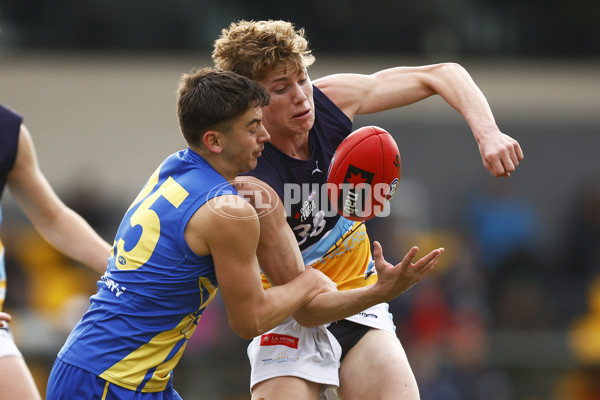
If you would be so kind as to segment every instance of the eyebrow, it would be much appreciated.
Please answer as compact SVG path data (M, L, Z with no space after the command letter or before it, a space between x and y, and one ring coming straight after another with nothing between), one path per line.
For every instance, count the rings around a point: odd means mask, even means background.
M268 82L271 84L276 83L283 81L290 80L292 79L287 76L287 75L280 77L272 80L272 81Z
M262 119L260 118L254 118L245 126L248 127L254 124L258 124L261 123Z

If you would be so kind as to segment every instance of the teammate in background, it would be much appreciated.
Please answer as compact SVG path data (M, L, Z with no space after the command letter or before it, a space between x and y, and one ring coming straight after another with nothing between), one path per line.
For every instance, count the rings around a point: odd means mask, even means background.
M273 328L320 292L336 290L334 283L318 270L308 269L284 285L266 290L262 286L256 255L259 227L256 211L229 183L240 173L253 169L269 136L262 124L262 107L269 103L269 94L260 84L230 72L204 69L182 76L178 91L177 112L181 130L189 147L167 157L151 176L126 213L118 229L106 273L98 283L98 291L91 299L90 307L71 333L58 355L49 378L47 400L102 398L106 400L151 399L181 399L172 386L172 373L200 319L202 313L220 288L231 328L243 338L251 338Z
M373 293L386 282L380 268L375 275L369 242L364 225L323 211L327 199L319 199L319 185L326 183L326 171L336 147L352 130L352 120L356 115L374 113L407 105L437 94L461 113L470 125L486 168L496 177L509 176L524 157L519 144L499 130L484 96L466 71L459 65L451 63L414 67L391 68L368 75L345 73L330 75L311 82L306 69L315 62L302 29L297 29L287 21L241 21L232 23L215 42L212 56L217 68L236 72L259 82L271 93L271 103L263 109L263 122L271 137L255 170L241 180L240 187L252 190L269 186L253 201L271 205L274 211L261 215L258 258L261 269L272 285L284 284L304 270L304 264L319 269L337 283L339 291L321 294L269 334L254 339L248 350L252 370L251 381L252 398L266 400L336 398L335 388L342 399L419 399L418 387L404 351L398 339L386 304ZM265 340L283 335L295 338L295 347L265 346ZM289 202L291 185L318 188L302 194L301 201ZM278 351L297 362L266 364L262 360L276 357ZM384 263L381 246L374 242L373 256L376 262ZM339 320L327 326L335 340L321 329L304 328ZM403 262L415 256L417 248L412 248Z
M41 235L52 245L64 254L102 274L106 270L107 262L110 252L110 247L89 225L85 220L62 202L51 187L39 167L32 137L23 122L23 118L15 111L0 103L0 197L6 184L17 203ZM0 312L0 386L0 400L18 400L40 399L40 395L30 372L21 354L14 343L8 324L11 318L8 314ZM0 311L3 305L7 286L4 259L4 248L0 241ZM3 218L0 211L0 225Z

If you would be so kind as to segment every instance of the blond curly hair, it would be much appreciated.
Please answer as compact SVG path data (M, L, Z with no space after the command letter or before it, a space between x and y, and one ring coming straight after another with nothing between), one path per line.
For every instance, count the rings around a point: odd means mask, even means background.
M305 37L304 29L298 29L290 22L279 20L249 21L242 20L231 23L228 29L223 29L219 38L214 42L212 58L217 68L226 71L232 71L251 79L259 81L264 79L266 75L274 69L282 65L300 71L304 70L314 63L314 57L308 47L308 41Z

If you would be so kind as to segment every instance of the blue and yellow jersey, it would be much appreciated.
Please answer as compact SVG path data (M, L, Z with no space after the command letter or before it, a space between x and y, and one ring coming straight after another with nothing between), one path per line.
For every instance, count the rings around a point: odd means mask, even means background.
M18 147L18 139L23 117L13 110L1 104L0 105L0 196L1 198L8 174L12 169L16 159ZM4 247L0 240L0 311L2 310L5 298L6 290L6 277L4 259ZM2 211L0 206L0 227L2 223Z
M133 390L145 392L161 391L171 386L171 374L200 319L202 312L217 292L217 281L212 256L197 256L188 246L184 237L184 229L191 216L207 201L217 195L237 193L198 153L186 149L169 156L152 175L126 213L118 229L106 274L99 280L97 293L91 297L91 305L70 335L58 356L63 361L81 368L117 385Z
M284 205L286 211L288 224L294 232L305 263L319 269L337 283L339 290L351 289L373 284L377 279L374 271L369 241L364 224L343 218L333 209L329 201L326 188L328 167L338 146L352 131L352 122L327 96L314 86L315 123L309 134L309 142L311 157L307 160L299 160L285 154L270 143L266 143L256 168L247 174L258 178L270 185L278 194ZM263 287L270 287L267 279L263 276Z

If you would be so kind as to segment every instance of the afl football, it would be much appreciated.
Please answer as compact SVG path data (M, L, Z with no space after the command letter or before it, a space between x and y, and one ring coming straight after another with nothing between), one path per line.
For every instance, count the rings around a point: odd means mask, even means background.
M384 129L374 126L365 126L354 131L343 140L336 150L330 164L328 172L328 193L332 207L341 215L353 221L363 221L371 219L382 212L395 194L401 177L401 160L399 150L393 137Z

